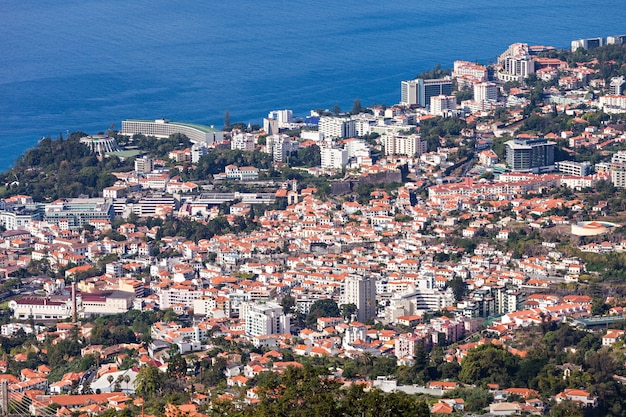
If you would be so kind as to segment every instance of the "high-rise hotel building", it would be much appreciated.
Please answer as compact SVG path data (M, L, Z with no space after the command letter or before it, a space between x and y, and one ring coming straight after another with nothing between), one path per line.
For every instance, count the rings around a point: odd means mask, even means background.
M519 137L505 143L506 149L506 164L514 171L524 171L537 173L554 170L554 152L556 143L547 141L545 138L531 137Z
M184 134L194 143L204 142L210 144L223 141L223 132L208 126L197 124L175 122L171 122L167 119L147 120L135 120L131 119L122 121L122 129L120 133L127 136L132 136L136 134L142 134L146 136L154 136L158 138L166 138L173 134Z
M448 96L452 94L453 88L452 78L448 76L441 79L417 79L401 82L401 103L407 106L429 107L431 104L431 97L442 95Z
M504 82L511 81L523 82L524 79L535 72L535 63L531 55L527 44L520 43L516 43L509 46L509 47L504 53L499 56L498 61L499 69L496 74L499 80Z

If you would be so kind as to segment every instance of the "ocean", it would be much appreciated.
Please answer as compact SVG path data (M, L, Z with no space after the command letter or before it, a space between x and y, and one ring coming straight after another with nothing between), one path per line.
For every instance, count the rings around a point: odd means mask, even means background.
M626 8L621 0L598 0L591 3L567 0L539 1L434 1L392 2L370 1L234 0L226 3L191 0L178 2L158 0L0 0L0 172L8 168L43 136L57 137L78 130L93 134L113 126L118 129L125 118L161 118L221 126L227 109L233 122L260 123L270 110L289 108L298 116L306 116L311 109L339 107L349 110L357 96L363 105L398 103L401 82L440 63L445 69L458 59L489 63L512 43L521 42L567 48L573 39L626 34Z

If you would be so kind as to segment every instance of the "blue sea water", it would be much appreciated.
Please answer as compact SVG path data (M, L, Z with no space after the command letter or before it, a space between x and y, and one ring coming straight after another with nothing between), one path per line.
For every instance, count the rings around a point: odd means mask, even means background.
M91 134L106 130L112 124L119 128L124 118L164 118L221 126L227 108L233 121L260 123L269 110L289 108L302 117L312 109L337 105L348 110L357 96L363 105L398 103L400 81L439 64L450 68L456 58L488 63L515 41L567 48L573 39L626 33L626 9L622 0L597 0L589 3L568 0L434 1L390 2L363 0L318 1L284 0L181 1L141 0L0 0L0 170L8 169L21 154L44 136L81 130Z

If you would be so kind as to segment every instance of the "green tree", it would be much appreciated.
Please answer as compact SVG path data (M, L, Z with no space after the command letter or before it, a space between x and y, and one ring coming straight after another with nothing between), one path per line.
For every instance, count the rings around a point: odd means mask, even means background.
M444 397L451 398L462 398L464 401L465 411L474 412L480 412L486 408L493 400L493 396L486 388L458 388L446 393Z
M354 303L350 303L348 304L342 304L340 307L341 312L341 316L346 320L347 320L351 319L352 315L356 314L357 312L357 307Z
M512 380L512 375L515 375L519 367L519 358L498 346L492 345L482 345L475 349L471 350L463 360L461 364L461 370L459 374L459 380L464 383L481 385L489 383L496 383L503 387L511 386Z
M339 317L341 313L337 304L334 300L330 299L323 299L317 300L311 305L309 312L306 317L306 325L310 327L314 326L316 323L318 318L323 317Z
M159 370L156 366L148 365L141 368L137 374L134 381L136 394L148 397L153 397L160 393L162 389L165 377L165 374Z
M229 129L231 126L231 120L230 111L228 110L226 110L224 114L224 127L225 129Z
M465 295L467 291L467 285L463 279L459 276L455 276L453 279L448 282L448 286L453 290L454 295L457 302L462 300Z
M290 313L296 304L296 299L291 294L287 293L281 298L280 305L282 306L284 314L286 314Z
M167 377L172 378L179 379L184 378L187 372L187 362L179 353L169 359L167 370Z
M354 115L361 113L363 110L360 99L357 97L354 101L353 103L352 114L356 114Z

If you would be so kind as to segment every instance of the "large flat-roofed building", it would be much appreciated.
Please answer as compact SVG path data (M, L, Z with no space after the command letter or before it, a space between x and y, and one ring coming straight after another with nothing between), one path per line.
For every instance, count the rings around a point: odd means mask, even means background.
M626 35L615 35L613 36L608 36L606 39L606 43L607 45L614 44L621 45L626 43Z
M457 106L456 97L454 96L438 95L440 96L434 96L430 98L430 113L439 116L445 116L455 111Z
M473 88L474 96L474 101L479 102L496 102L498 98L498 88L497 84L490 82L483 82L474 84Z
M322 117L319 122L318 131L322 133L326 139L343 138L356 137L356 121L347 117Z
M623 94L626 89L626 80L624 76L619 76L621 77L613 77L610 82L608 94L611 95L618 96Z
M80 143L84 144L90 148L92 152L98 155L103 155L107 153L112 153L121 151L114 138L109 137L106 135L91 135L80 138Z
M519 137L505 143L506 149L506 164L514 171L543 172L554 170L554 151L556 143L547 141L545 138L531 137Z
M81 293L79 300L79 305L80 317L90 317L126 313L132 306L132 302L135 297L135 293L120 291L109 291L101 293Z
M251 302L244 302L240 308L240 317L244 317L246 335L251 336L257 336L277 334L285 334L290 332L290 320L289 316L285 315L282 308L278 303L270 302L265 303Z
M429 79L425 80L420 78L401 82L401 103L407 106L429 107L431 104L430 102L432 97L443 95L448 96L452 94L453 88L452 78L448 76L441 79Z
M511 45L504 53L499 56L498 61L499 69L496 74L498 79L504 82L511 81L523 82L524 79L535 72L534 61L530 54L529 49L527 44L516 43Z
M132 136L136 134L142 134L148 136L154 136L158 138L166 138L173 134L184 134L194 143L204 142L209 144L223 141L223 132L211 127L199 124L176 122L172 122L166 119L146 120L140 120L130 119L122 121L122 129L120 133L127 136Z
M44 220L53 225L59 225L62 229L75 230L80 229L93 220L108 220L113 223L114 217L114 208L112 202L101 198L75 198L71 199L61 199L49 204L45 204L44 215Z
M603 37L598 37L596 38L592 38L573 40L571 43L571 51L576 53L576 50L580 48L587 49L591 49L605 45L606 41Z
M421 155L427 151L427 142L422 140L420 136L415 134L406 136L406 135L387 134L382 136L381 141L384 147L385 155L406 155L412 157Z
M371 276L350 275L345 279L341 289L341 304L354 304L357 308L357 320L363 323L375 317L377 312L376 291L376 279Z
M610 172L611 176L611 181L614 186L618 188L626 188L626 164L624 163L616 162L611 164Z
M320 150L321 158L321 169L341 169L347 165L348 161L348 151L344 149L324 147Z
M49 297L39 296L22 296L9 302L8 306L12 311L13 317L17 319L26 320L31 318L35 320L61 320L70 318L72 313L72 305L70 296L53 296Z
M581 177L589 175L591 172L591 164L587 161L583 162L567 161L560 161L555 163L555 166L559 172L567 174Z
M0 210L0 225L5 227L6 230L11 230L26 229L29 224L34 220L42 220L42 211L41 207L39 208L20 206L12 206L7 208L4 210Z

